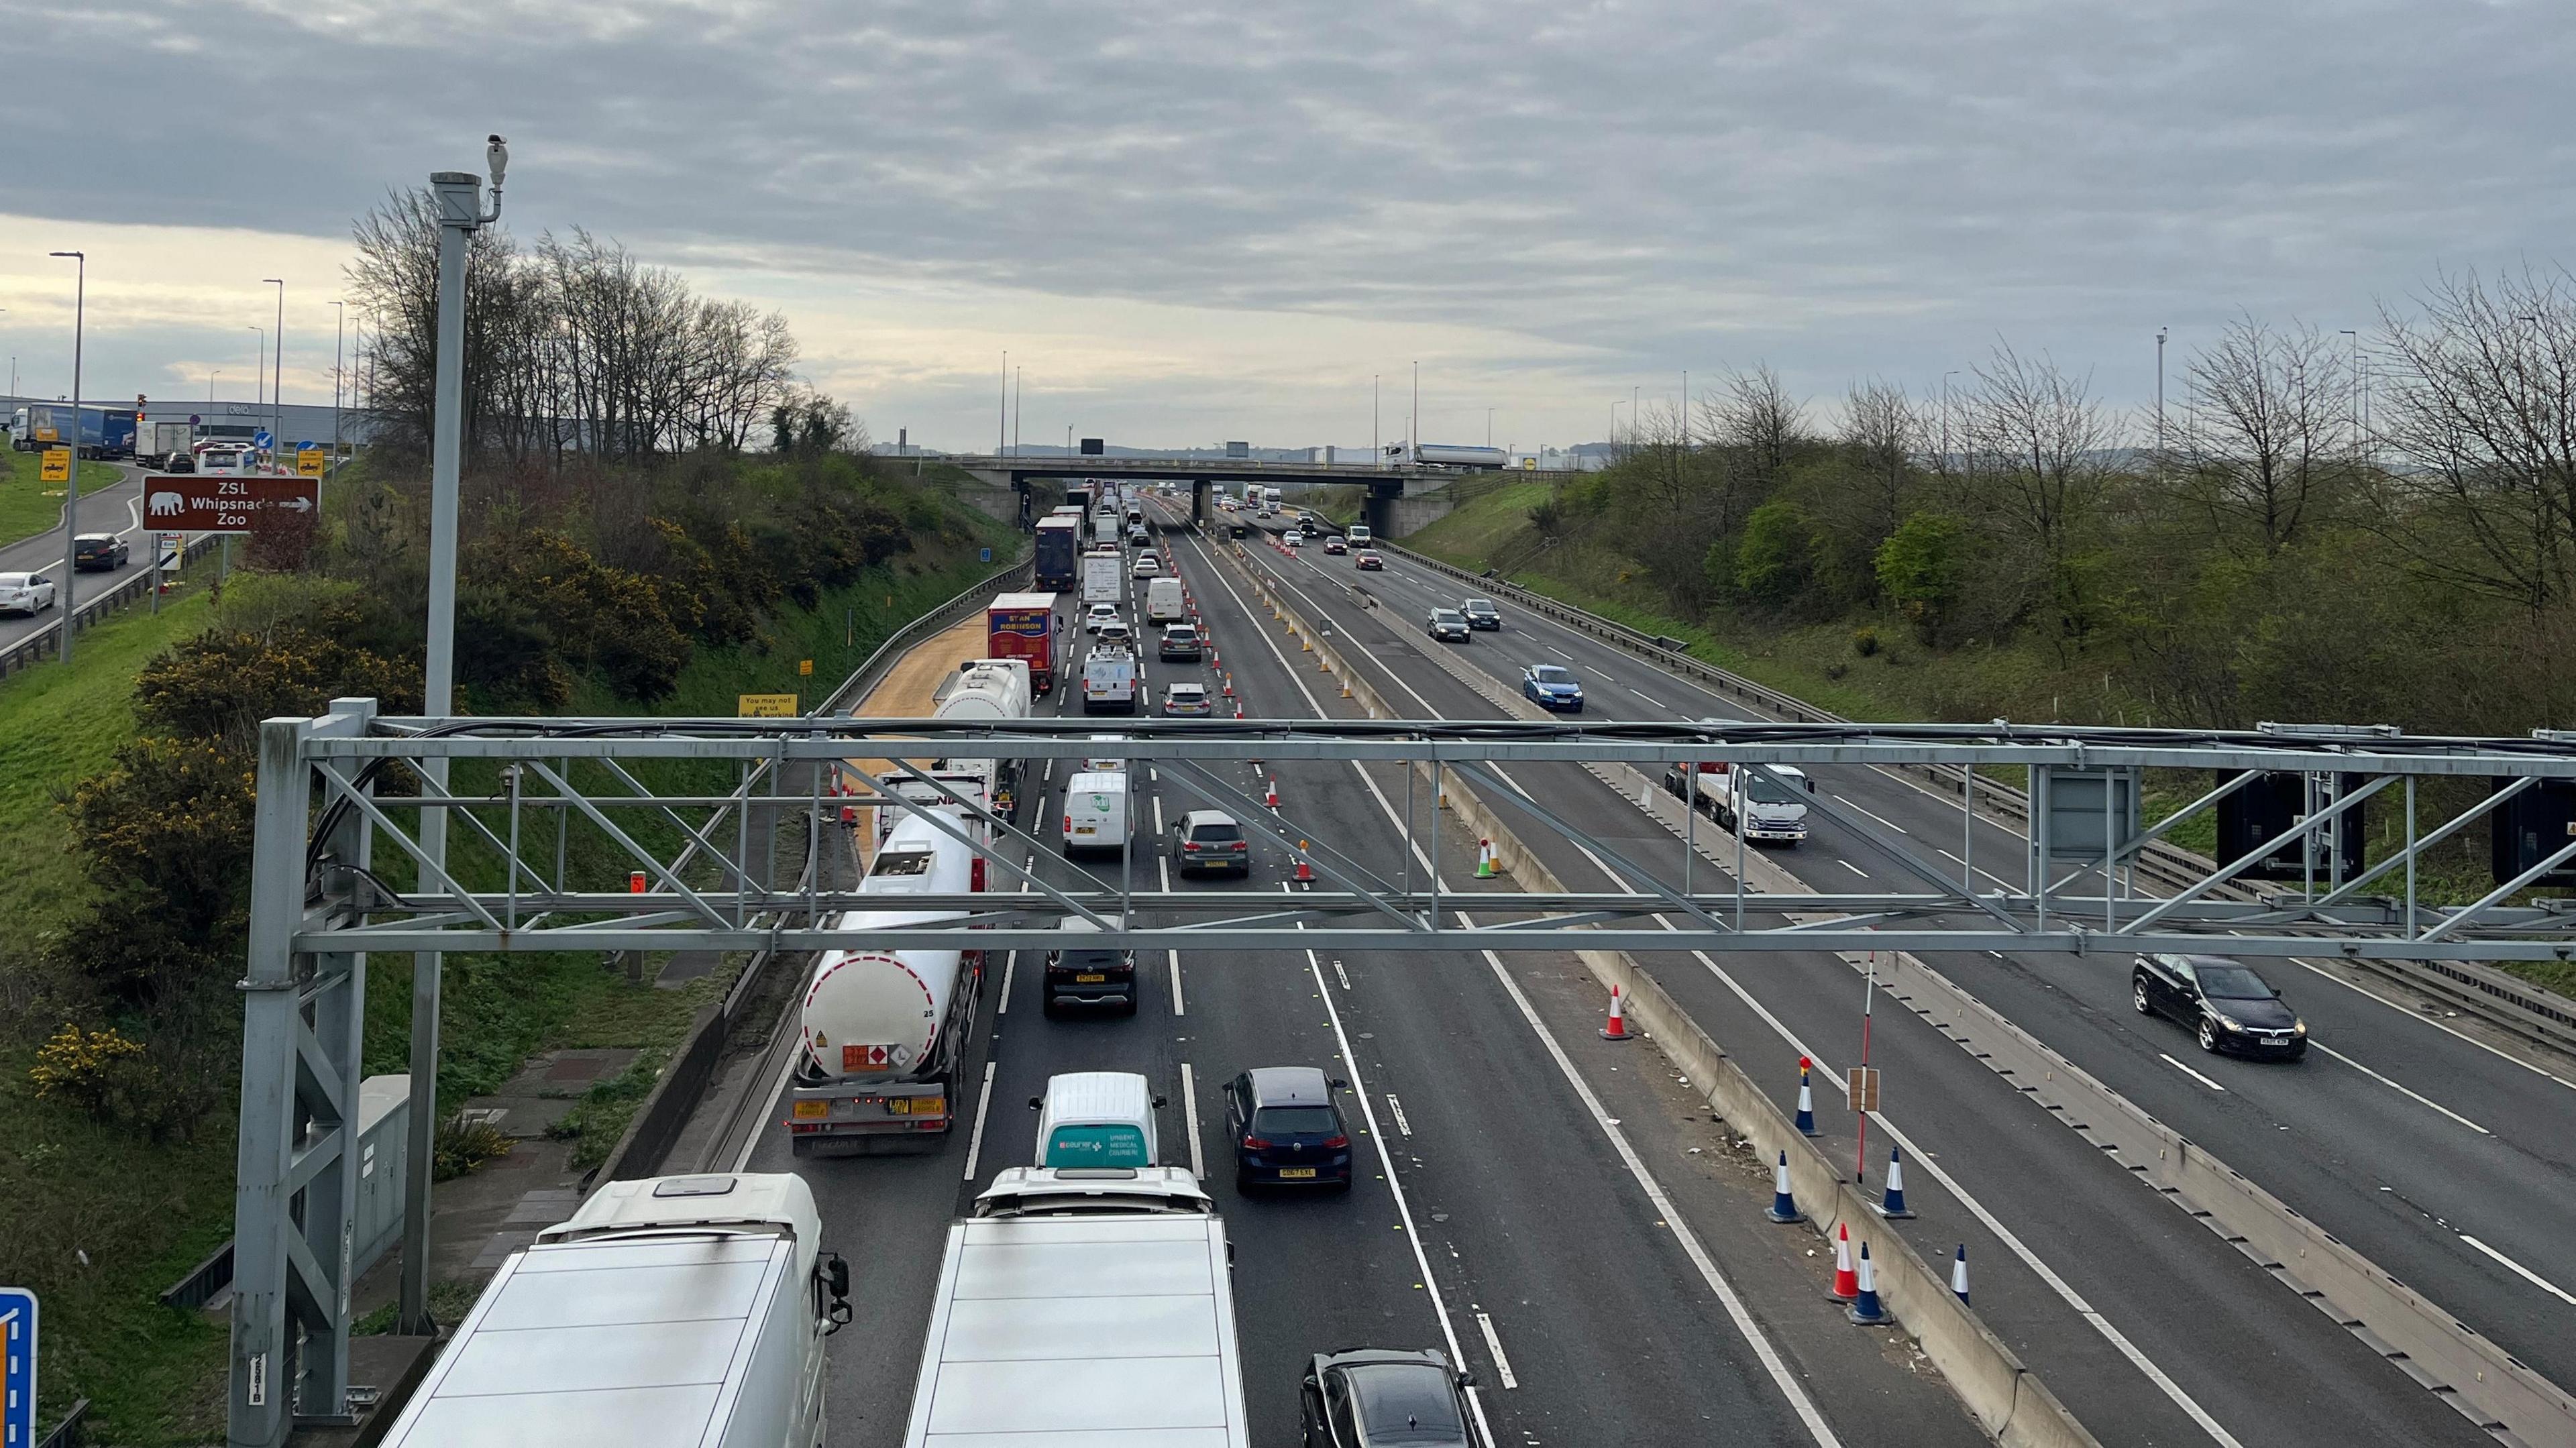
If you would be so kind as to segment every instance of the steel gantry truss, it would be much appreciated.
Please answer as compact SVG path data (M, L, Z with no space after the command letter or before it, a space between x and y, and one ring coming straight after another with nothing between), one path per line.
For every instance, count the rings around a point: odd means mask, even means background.
M2576 913L2551 900L2508 903L2530 886L2576 874L2576 738L2427 738L2339 725L2208 732L2051 726L1137 719L1114 741L1079 717L992 723L876 719L382 718L369 700L336 700L327 716L262 726L247 973L232 1374L233 1441L279 1443L287 1426L344 1413L355 1126L368 953L1048 947L1071 915L1138 950L1623 950L2186 951L2439 960L2576 957ZM1580 828L1503 776L1497 766L1558 761L1641 770L1716 759L1779 783L1778 766L1906 769L1945 778L1963 820L1956 874L1899 846L1886 854L1916 888L1835 894L1751 889L1742 844L1713 823L1684 830L1674 869ZM1103 757L1233 816L1257 839L1309 860L1319 878L1306 890L1139 888L1133 867L1079 869L1015 820L994 815L932 774L940 760L1053 761ZM1616 892L1461 892L1441 877L1438 836L1351 839L1293 807L1275 810L1237 782L1248 759L1370 764L1470 794L1506 829L1579 845L1624 887ZM848 810L902 809L965 842L986 862L983 892L903 897L905 909L954 916L861 932L840 919L873 899L826 885L822 869L771 869L767 828L822 840ZM2196 878L2174 880L2168 839L2259 779L2305 778L2310 806ZM2554 822L2482 898L2455 904L2420 898L2418 861L2500 809ZM1980 890L1971 821L1997 769L2027 780L2019 861L2020 883ZM2141 817L2148 771L2197 771L2196 798L2150 826ZM2402 823L2363 864L2345 834L2369 799L2401 800ZM2240 885L2287 852L2304 859L2299 878L2266 895ZM1867 836L1874 828L1824 792L1802 793L1811 810ZM2157 850L2164 893L2137 889L2140 859ZM2419 784L2444 804L2419 821ZM423 842L443 818L450 852Z

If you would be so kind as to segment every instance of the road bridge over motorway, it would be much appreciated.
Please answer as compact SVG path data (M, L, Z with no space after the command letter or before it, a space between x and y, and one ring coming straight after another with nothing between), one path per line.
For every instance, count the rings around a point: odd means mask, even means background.
M1308 463L1239 459L1082 456L1037 458L1006 455L967 455L942 459L999 486L1008 486L1021 494L1023 519L1028 515L1027 484L1035 479L1066 480L1106 479L1188 485L1191 489L1190 520L1203 526L1210 521L1207 490L1216 483L1254 483L1285 486L1363 485L1368 489L1364 519L1380 537L1393 536L1393 502L1407 493L1463 477L1485 474L1447 467L1343 462ZM1577 475L1569 470L1514 470L1515 478L1561 483Z

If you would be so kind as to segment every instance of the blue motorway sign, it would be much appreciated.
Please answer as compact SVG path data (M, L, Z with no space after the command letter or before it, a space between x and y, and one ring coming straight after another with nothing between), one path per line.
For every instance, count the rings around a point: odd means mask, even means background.
M32 1289L0 1288L0 1448L33 1448L36 1438L37 1347L38 1301Z
M991 547L985 547L980 550L980 561L987 564L991 563L993 556Z
M274 439L273 434L264 428L255 432L252 439L253 447L264 451L273 447Z

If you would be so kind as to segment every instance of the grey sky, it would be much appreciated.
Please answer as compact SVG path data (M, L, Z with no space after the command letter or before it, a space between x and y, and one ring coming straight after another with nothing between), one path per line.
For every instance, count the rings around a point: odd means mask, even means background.
M512 227L588 225L718 291L780 304L796 321L814 372L888 437L899 424L942 446L989 443L999 347L1029 366L1028 436L1059 439L1065 422L1140 443L1366 441L1369 373L1388 376L1386 436L1399 436L1405 366L1424 358L1426 435L1474 441L1493 405L1500 441L1564 443L1603 435L1613 399L1767 358L1809 394L1877 373L1925 392L2001 336L2082 365L2121 403L2151 395L2156 325L2185 346L2237 311L2354 327L2440 264L2491 267L2566 256L2576 27L2558 3L2301 5L1499 4L442 4L432 0L122 0L93 6L0 4L13 29L73 62L18 67L0 109L15 143L7 213L50 219L77 246L80 221L219 227L340 241L352 212L434 168L476 165L486 129L513 136ZM201 322L96 312L103 393L167 387ZM13 351L42 351L50 271L0 263ZM257 251L245 249L244 322L262 321ZM331 293L328 273L297 279L297 299Z

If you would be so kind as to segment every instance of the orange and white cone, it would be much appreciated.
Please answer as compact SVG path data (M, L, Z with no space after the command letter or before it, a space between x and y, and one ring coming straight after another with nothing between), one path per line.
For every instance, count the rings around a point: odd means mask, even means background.
M1858 1299L1860 1292L1846 1224L1837 1224L1833 1282L1829 1295L1832 1300L1849 1304Z
M1311 883L1316 879L1307 852L1309 842L1301 839L1295 874L1295 880L1300 883Z
M1621 1042L1633 1039L1625 1024L1622 991L1614 983L1606 1023L1598 1034L1607 1041Z
M1275 811L1279 806L1279 798L1275 778L1273 776L1266 782L1264 804Z

